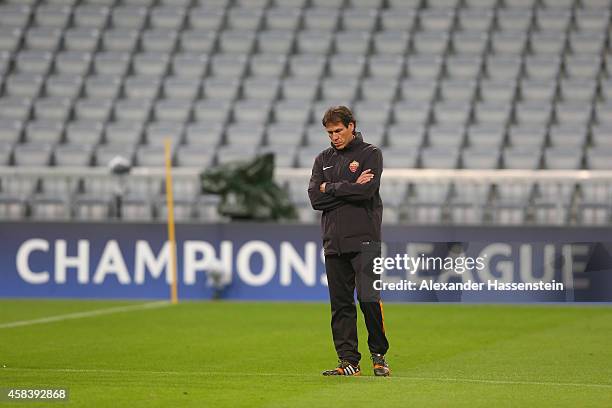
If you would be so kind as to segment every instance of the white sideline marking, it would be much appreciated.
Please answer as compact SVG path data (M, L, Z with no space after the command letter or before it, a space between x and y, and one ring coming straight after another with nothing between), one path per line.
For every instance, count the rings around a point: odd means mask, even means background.
M78 312L59 315L35 319L18 321L0 324L0 329L4 329L34 325L69 320L91 317L116 313L156 308L165 306L171 304L167 301L157 301L142 304L123 306L92 310L83 312Z
M121 374L144 375L148 374L155 375L203 375L226 376L275 377L300 377L307 378L322 377L318 374L284 373L230 372L198 371L166 371L144 370L114 369L93 369L49 368L0 368L0 373L4 370L9 371L28 371L51 372L76 373ZM566 387L580 387L603 388L607 389L612 388L612 384L584 383L558 382L530 381L494 380L464 378L434 377L392 376L379 380L382 381L399 379L402 380L425 381L460 382L467 382L500 385L536 385ZM378 381L377 377L371 376L360 376L354 378L363 379L370 379Z

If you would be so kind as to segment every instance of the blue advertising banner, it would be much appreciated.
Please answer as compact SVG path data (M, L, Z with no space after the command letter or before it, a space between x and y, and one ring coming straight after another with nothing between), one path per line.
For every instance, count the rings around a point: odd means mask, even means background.
M437 227L385 226L382 257L374 261L375 272L381 274L376 283L382 291L383 299L392 301L461 302L612 302L612 228L508 227ZM165 299L169 297L170 271L170 246L166 241L165 224L87 223L49 223L0 223L0 297ZM318 225L229 223L225 224L177 224L178 287L180 299L208 299L216 295L229 299L318 301L329 299Z

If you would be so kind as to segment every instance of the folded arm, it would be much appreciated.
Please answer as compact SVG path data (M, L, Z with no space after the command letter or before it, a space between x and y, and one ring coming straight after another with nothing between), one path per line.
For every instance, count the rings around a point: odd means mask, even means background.
M348 201L361 201L370 199L380 187L380 181L383 167L382 158L382 154L379 149L375 149L365 162L362 168L367 171L370 170L369 174L374 175L371 179L364 183L343 181L332 183L326 183L325 188L325 193L330 196Z
M346 202L329 194L324 193L320 191L320 185L324 182L324 178L320 156L315 161L312 171L308 189L309 198L313 209L324 211L336 208L346 204Z

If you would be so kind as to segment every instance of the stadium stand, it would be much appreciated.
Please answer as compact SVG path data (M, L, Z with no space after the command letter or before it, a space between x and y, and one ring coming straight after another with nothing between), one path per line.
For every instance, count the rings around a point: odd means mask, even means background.
M344 103L354 108L364 137L384 149L386 168L573 170L609 170L612 151L612 90L611 3L607 0L260 0L7 0L0 2L0 163L8 168L0 181L0 217L100 219L116 216L113 196L90 192L84 175L68 195L47 192L37 179L29 195L9 189L17 175L22 167L87 168L94 172L117 154L128 158L134 166L162 166L162 138L173 138L175 167L205 167L263 152L276 152L280 167L310 168L314 155L327 144L319 119L327 106ZM385 222L612 223L612 186L604 196L587 183L568 183L569 191L556 198L538 194L549 187L544 178L518 193L505 191L502 183L482 184L483 191L470 197L459 183L396 183L382 190L384 200L390 204ZM123 219L153 220L165 212L160 190L152 196L125 195ZM179 219L217 220L210 212L215 199L198 195L179 197ZM304 222L312 222L302 185L288 189Z

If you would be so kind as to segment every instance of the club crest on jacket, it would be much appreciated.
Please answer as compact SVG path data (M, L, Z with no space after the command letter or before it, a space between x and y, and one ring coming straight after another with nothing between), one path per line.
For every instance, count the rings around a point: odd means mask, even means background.
M349 170L354 173L355 173L359 167L359 162L358 162L354 160L349 165Z

